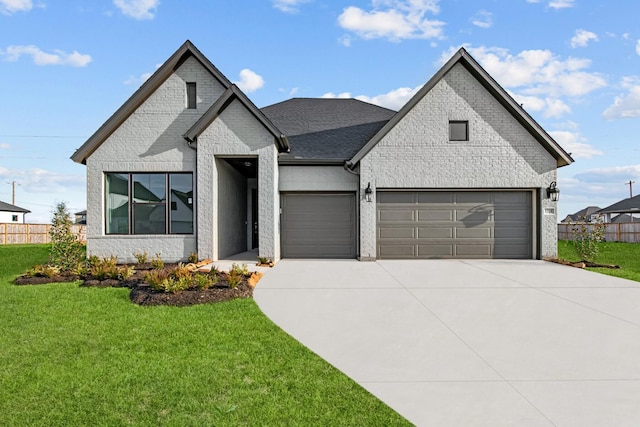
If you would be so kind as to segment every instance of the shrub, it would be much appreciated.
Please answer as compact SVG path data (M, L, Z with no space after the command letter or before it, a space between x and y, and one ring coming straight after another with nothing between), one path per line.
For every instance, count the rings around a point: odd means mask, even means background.
M152 289L157 290L165 290L162 286L162 282L168 279L169 277L168 273L161 269L152 270L145 274L144 281L149 284Z
M201 290L210 288L215 285L218 281L218 275L202 274L196 273L193 278L193 282L195 287Z
M233 263L231 267L231 269L230 273L234 273L241 276L249 276L250 274L248 270L247 264L238 265L234 263Z
M97 260L93 260L89 269L90 274L96 279L99 280L112 279L125 280L132 276L134 272L133 267L123 266L117 266L118 258L113 255L109 257L98 258Z
M192 252L189 256L188 258L188 262L194 264L198 262L198 257L197 252Z
M151 264L152 268L156 269L160 269L164 268L164 262L161 258L161 254L157 252L151 260Z
M600 242L604 241L605 231L605 226L600 216L595 221L588 224L582 223L576 223L572 224L573 238L573 243L576 251L583 261L595 261L600 248Z
M142 252L137 252L133 254L136 259L138 264L145 264L148 262L149 258L148 252L146 250Z
M237 287L242 281L243 280L243 276L235 270L231 270L233 271L230 271L227 277L227 281L229 285L229 287L233 289Z
M50 265L37 265L29 269L25 274L25 276L30 277L45 277L50 278L56 276L60 272L60 268L56 266Z
M259 263L263 265L266 265L270 263L272 261L267 257L258 256Z
M84 252L83 245L78 241L77 236L73 234L71 227L72 223L70 215L64 202L57 203L57 205L53 214L51 226L49 233L51 241L50 263L60 268L61 271L69 271L84 259Z
M170 271L170 276L173 278L178 280L183 278L190 279L192 278L192 273L184 264L180 263L177 266Z

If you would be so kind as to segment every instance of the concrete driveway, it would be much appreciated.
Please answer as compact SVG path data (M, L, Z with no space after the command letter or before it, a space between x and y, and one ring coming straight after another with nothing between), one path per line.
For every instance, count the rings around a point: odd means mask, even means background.
M353 379L417 426L640 426L640 283L541 261L453 260L359 262L355 261L282 260L262 279L255 291L255 299L262 311L284 330Z

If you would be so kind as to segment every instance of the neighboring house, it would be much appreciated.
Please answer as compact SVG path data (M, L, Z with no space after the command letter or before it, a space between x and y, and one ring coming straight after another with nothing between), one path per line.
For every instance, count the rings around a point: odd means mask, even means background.
M591 222L593 213L594 214L602 208L596 206L589 206L573 214L568 215L561 221L562 223L577 222Z
M75 218L75 224L86 224L86 219L87 211L85 210L81 211L74 214Z
M634 222L634 218L630 215L626 214L619 214L619 215L612 217L610 221L612 223L625 223ZM635 219L635 221L640 222L640 219Z
M604 222L629 222L640 221L637 217L640 212L640 195L638 195L633 197L624 199L600 210L596 214L601 214L604 218ZM629 214L630 220L628 221L623 221L624 217L617 220L614 219L622 214ZM637 216L634 218L634 214Z
M357 258L365 261L386 258L539 258L557 255L556 203L548 197L547 188L556 181L556 169L574 160L496 83L464 49L460 49L398 113L353 99L294 99L259 109L188 40L72 155L73 160L87 165L87 250L96 256L116 255L122 260L134 261L133 252L161 253L164 260L181 260L196 251L200 258L221 259L252 248L266 258Z
M0 223L25 223L25 215L31 211L21 208L17 206L0 201Z

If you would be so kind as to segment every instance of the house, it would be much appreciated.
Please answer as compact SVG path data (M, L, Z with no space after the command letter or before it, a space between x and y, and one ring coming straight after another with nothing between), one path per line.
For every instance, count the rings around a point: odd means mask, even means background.
M25 223L25 215L31 211L21 208L17 206L0 201L0 223Z
M582 209L575 213L567 215L560 223L579 222L591 222L592 215L597 213L601 208L597 206L589 206L583 209Z
M604 222L629 222L640 221L637 216L640 212L640 194L632 197L624 199L600 210L596 213L604 216ZM618 218L622 214L627 214L629 221L624 221L625 217Z
M75 224L86 224L86 219L87 211L85 210L81 211L74 214L75 218Z
M460 49L399 112L351 99L293 99L259 109L190 42L186 42L73 154L72 159L87 166L87 252L99 256L116 255L122 260L134 261L133 252L160 253L165 260L181 260L196 251L200 258L222 259L255 248L259 255L276 261L282 258L356 258L364 261L386 258L514 258L535 259L557 255L556 203L550 196L555 185L557 169L574 161L464 49Z

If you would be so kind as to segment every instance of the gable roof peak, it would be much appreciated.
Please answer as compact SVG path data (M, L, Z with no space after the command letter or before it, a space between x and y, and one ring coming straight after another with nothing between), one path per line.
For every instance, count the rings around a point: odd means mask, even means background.
M346 163L349 168L353 168L366 154L418 104L427 93L448 74L451 69L459 63L510 113L557 161L557 168L568 165L574 162L571 156L515 101L472 56L464 47L461 47L398 112L355 156Z

